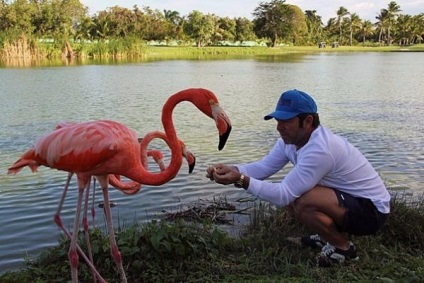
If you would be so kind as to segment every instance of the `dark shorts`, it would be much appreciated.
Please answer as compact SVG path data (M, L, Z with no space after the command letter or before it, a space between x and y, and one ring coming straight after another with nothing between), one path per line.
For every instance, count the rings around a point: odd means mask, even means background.
M376 233L385 223L389 214L385 214L378 211L370 199L362 198L355 197L349 194L337 190L333 190L336 194L339 201L340 206L344 207L347 209L342 226L338 227L340 231L348 233L354 235L368 235Z

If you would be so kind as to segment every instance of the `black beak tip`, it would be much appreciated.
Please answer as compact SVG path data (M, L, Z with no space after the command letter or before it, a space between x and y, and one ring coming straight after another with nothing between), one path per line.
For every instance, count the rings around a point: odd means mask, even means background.
M218 150L222 150L224 147L228 139L231 132L232 128L231 126L228 126L228 128L226 132L222 135L220 137L219 141Z
M194 162L191 164L189 164L189 173L190 175L193 171L195 166L196 160L196 158L194 158Z

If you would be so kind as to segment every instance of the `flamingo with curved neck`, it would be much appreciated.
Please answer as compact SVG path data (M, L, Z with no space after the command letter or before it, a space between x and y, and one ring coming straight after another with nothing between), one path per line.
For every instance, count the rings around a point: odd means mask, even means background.
M60 128L44 136L37 141L34 147L25 152L8 170L8 174L16 174L24 167L28 166L33 172L41 165L69 172L68 177L75 173L78 181L78 194L74 225L70 247L68 254L73 282L78 283L78 267L79 259L77 249L77 239L82 202L84 190L89 188L91 177L94 176L99 182L103 191L105 216L109 233L109 238L112 257L117 264L122 282L127 282L121 255L116 242L112 221L108 191L108 180L110 174L121 175L142 184L159 186L173 179L182 165L182 150L173 123L172 114L175 107L179 102L187 101L192 103L207 116L214 119L219 132L220 140L218 147L219 151L223 148L231 131L231 123L228 117L220 106L217 98L211 91L204 89L186 89L171 96L166 102L162 111L162 121L166 136L166 141L171 151L171 158L170 165L161 173L151 173L142 164L140 154L147 156L147 141L143 140L140 145L135 132L124 125L113 121L98 121L79 123Z
M219 133L219 139L218 150L222 150L228 138L231 131L231 123L228 116L220 106L217 98L214 93L206 89L199 88L197 89L193 88L181 91L169 97L163 107L162 114L162 122L167 139L165 141L171 149L171 159L170 164L165 171L159 173L143 172L134 167L127 172L129 178L136 181L143 177L148 177L148 182L143 184L154 185L162 185L175 177L179 170L182 163L181 154L181 147L178 146L178 138L174 126L172 116L173 111L176 105L184 101L190 102L196 106L203 113L214 120ZM150 139L143 138L140 145L142 156L147 156L147 146Z

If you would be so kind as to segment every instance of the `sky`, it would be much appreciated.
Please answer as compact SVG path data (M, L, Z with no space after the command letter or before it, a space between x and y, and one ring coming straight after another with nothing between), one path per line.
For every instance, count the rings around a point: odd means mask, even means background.
M180 16L185 16L194 10L198 10L204 14L214 14L221 17L245 17L251 20L253 19L252 13L261 2L270 2L270 0L202 0L149 0L145 1L129 0L79 0L82 4L88 7L90 15L114 6L118 6L132 9L135 4L140 8L149 7L154 10L158 10L162 11L165 9L179 12ZM379 14L380 10L387 7L392 0L376 0L372 1L350 0L343 0L339 1L329 0L286 0L286 4L298 5L303 11L310 10L316 10L317 14L321 16L325 25L330 17L336 17L336 12L340 6L345 7L351 13L356 13L362 19L376 21L375 17ZM403 14L416 15L424 12L424 0L397 0L396 2L400 7Z

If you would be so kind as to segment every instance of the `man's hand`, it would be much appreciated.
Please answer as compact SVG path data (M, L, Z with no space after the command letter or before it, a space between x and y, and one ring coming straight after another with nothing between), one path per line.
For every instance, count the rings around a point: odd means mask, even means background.
M213 175L215 171L215 167L213 165L209 165L211 166L208 166L207 170L205 171L207 171L206 178L208 178L212 181L214 181L214 179Z
M206 177L210 179L211 180L215 180L215 182L221 184L225 185L234 183L239 179L241 174L235 166L230 166L223 164L216 164L208 167Z

